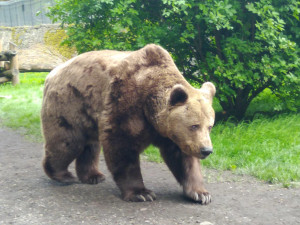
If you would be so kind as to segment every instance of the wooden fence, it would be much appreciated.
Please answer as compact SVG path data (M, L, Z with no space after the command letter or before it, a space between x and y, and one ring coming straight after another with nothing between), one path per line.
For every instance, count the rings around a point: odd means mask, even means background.
M19 73L18 60L18 56L16 51L16 47L17 47L14 43L10 42L9 45L9 50L3 51L2 50L2 41L0 38L0 84L3 83L11 81L13 85L19 84Z
M52 24L51 20L46 16L49 7L55 4L54 0L12 0L8 1L0 2L0 26L8 27L21 26L31 26L43 24Z

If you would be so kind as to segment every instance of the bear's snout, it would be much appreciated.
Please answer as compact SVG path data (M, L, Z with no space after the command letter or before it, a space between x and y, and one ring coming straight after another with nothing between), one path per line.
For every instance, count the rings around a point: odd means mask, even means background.
M203 158L205 158L212 153L213 153L213 148L211 147L204 147L200 149L200 152Z

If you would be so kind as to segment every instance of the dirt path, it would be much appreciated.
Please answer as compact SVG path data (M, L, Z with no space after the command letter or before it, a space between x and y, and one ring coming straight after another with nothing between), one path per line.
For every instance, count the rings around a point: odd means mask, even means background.
M100 167L107 176L106 182L96 185L75 184L67 186L59 184L48 179L41 169L42 144L28 142L20 135L6 128L0 128L0 224L74 224L181 224L200 224L206 221L216 225L227 224L287 224L291 225L300 224L300 189L286 189L262 183L250 177L233 175L228 172L219 172L212 170L205 170L207 189L212 193L213 201L209 206L202 206L188 201L182 197L181 189L164 164L158 164L146 162L142 162L142 170L146 186L151 189L157 194L158 200L154 202L140 203L128 203L120 200L119 193L106 168L104 162L100 162Z

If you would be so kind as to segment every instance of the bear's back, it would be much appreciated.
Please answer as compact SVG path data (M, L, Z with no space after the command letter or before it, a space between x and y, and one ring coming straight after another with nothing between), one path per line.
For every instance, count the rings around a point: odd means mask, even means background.
M105 50L103 51L95 51L82 54L73 58L51 71L47 77L45 82L44 93L42 108L42 117L45 117L43 115L53 116L62 115L70 120L77 120L74 114L81 114L83 109L92 118L96 119L103 110L106 98L110 92L110 84L113 77L111 76L110 71L112 67L116 67L122 60L130 54L130 52L122 52ZM74 112L71 115L70 112Z
M108 90L109 86L112 76L110 72L111 68L117 67L120 62L125 58L130 55L131 52L124 52L108 50L101 51L95 51L84 53L69 60L68 61L52 70L47 77L45 83L45 90L44 94L46 95L47 92L53 92L60 93L60 95L66 95L70 92L70 88L74 90L75 89L84 96L87 95L86 97L90 98L90 91L96 92L98 97L103 96Z
M98 76L105 75L104 71L109 71L110 67L114 67L118 65L123 59L129 56L132 52L127 52L108 50L104 50L100 51L95 51L87 52L77 56L58 66L50 72L45 81L51 82L55 82L56 80L60 83L68 79L72 80L80 77L80 78L88 76L92 74L97 74Z

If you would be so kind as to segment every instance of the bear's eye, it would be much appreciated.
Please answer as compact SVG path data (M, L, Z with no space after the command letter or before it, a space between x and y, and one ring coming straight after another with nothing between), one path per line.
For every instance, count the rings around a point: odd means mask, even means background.
M190 128L191 131L195 131L199 129L200 127L200 125L192 125Z
M211 129L212 131L212 126L209 126L208 128L210 133Z

